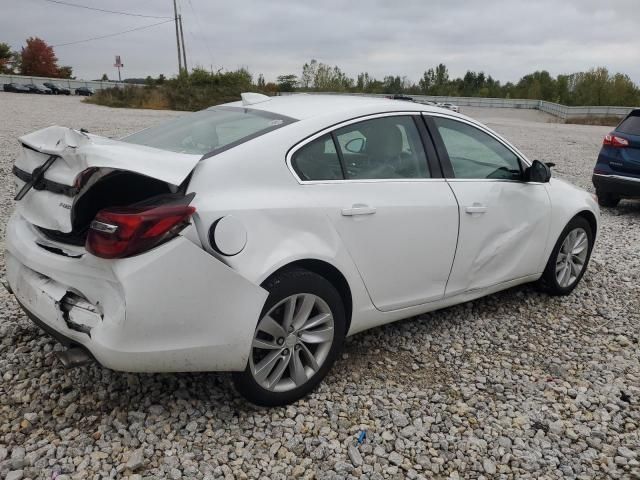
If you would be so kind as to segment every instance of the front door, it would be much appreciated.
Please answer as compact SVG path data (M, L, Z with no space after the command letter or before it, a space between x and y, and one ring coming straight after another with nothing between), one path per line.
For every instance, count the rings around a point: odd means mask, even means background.
M446 290L447 296L491 286L542 272L547 260L544 256L550 224L550 203L545 184L522 182L523 164L514 151L488 132L466 121L449 117L432 115L428 121L435 140L444 150L441 160L447 163L448 181L457 199L460 210L460 232L455 260Z

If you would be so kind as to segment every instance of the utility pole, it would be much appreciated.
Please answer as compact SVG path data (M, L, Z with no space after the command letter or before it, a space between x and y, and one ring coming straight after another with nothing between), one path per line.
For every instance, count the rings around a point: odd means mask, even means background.
M176 33L177 48L178 58L178 64L179 70L178 69L179 76L182 72L182 63L179 31L178 16L177 11L177 7L176 0L173 0L174 12L174 17Z
M188 71L186 55L186 48L183 34L182 17L180 13L178 16L180 35L182 46L183 63L185 72L186 73L188 74Z

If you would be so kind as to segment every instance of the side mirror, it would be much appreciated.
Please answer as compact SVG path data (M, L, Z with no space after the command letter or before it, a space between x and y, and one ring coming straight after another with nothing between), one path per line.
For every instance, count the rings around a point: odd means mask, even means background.
M351 153L361 153L364 148L365 144L365 142L364 138L360 137L359 138L355 138L349 141L345 144L345 150L346 150Z
M534 160L531 165L531 166L526 169L525 172L524 178L526 182L530 182L545 183L549 182L551 175L551 171L550 167L546 164L538 160Z

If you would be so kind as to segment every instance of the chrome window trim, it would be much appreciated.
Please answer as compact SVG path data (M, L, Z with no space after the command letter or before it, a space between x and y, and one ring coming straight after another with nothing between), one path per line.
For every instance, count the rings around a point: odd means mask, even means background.
M286 163L289 170L299 184L304 185L331 184L358 183L364 183L397 182L401 183L414 182L443 182L447 179L441 178L399 178L377 179L346 179L324 180L302 180L298 175L292 165L292 159L294 154L303 147L309 143L326 134L346 126L368 120L394 116L422 116L422 111L394 111L392 112L383 112L374 114L370 114L346 120L323 129L302 140L289 149L286 155Z

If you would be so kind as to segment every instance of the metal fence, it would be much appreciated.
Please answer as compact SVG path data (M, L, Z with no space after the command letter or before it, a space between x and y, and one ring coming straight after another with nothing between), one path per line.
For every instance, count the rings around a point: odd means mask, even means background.
M455 105L462 106L500 108L533 109L547 113L565 120L570 119L588 117L596 118L609 117L624 117L635 107L605 106L585 106L573 107L540 100L472 97L433 96L411 95L412 98L418 101L427 101L439 103L451 103ZM356 94L355 95L365 96L384 97L388 95L384 94ZM324 94L319 92L313 94Z
M23 85L32 83L39 84L46 82L50 82L61 85L68 88L73 91L75 89L81 87L89 87L95 90L118 87L132 84L121 82L99 81L92 81L43 77L26 76L18 75L0 74L0 84L15 83Z

